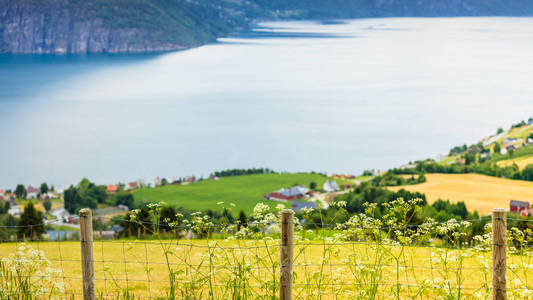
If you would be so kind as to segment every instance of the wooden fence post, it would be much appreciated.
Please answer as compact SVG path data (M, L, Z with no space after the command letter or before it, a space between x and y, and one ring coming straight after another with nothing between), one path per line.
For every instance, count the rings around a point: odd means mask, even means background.
M280 300L292 300L293 261L294 237L294 213L291 209L286 209L281 212L281 235L280 258L281 265L280 282Z
M492 228L493 244L492 248L493 254L493 272L492 276L493 292L493 300L503 300L507 299L506 290L506 266L507 244L507 234L506 213L504 208L495 208L492 212Z
M81 246L82 274L83 280L83 290L84 300L96 300L94 266L93 243L92 213L90 209L84 208L79 211L80 230L81 236L80 238Z

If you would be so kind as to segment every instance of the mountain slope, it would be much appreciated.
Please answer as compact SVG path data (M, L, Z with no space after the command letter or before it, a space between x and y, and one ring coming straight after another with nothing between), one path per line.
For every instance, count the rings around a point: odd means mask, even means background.
M0 0L0 53L74 53L97 52L143 52L171 50L186 48L201 45L239 29L244 28L254 20L291 19L325 19L334 18L423 16L427 17L444 16L526 16L533 15L533 1L527 0Z
M230 32L239 25L235 18L228 17L214 7L182 1L166 0L162 1L134 0L47 0L43 1L25 0L0 0L0 52L17 53L69 53L92 52L137 52L171 50L201 45Z

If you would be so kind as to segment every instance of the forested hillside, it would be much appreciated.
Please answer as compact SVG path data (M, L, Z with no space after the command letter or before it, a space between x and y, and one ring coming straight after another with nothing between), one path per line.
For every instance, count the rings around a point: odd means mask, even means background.
M51 53L120 52L148 52L181 49L201 45L244 28L253 22L259 20L292 19L322 19L368 17L439 16L520 16L533 15L533 0L386 0L382 1L362 0L190 0L0 0L0 53Z

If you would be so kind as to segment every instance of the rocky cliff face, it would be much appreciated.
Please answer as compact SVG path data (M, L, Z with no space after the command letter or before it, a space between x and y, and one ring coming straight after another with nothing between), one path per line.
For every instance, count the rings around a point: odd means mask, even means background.
M245 27L252 19L293 19L416 16L492 16L497 15L516 16L533 15L533 0L245 0L65 0L0 0L0 53L92 53L146 52L174 50L200 45L214 40L219 36L228 34L238 28Z
M236 25L231 18L224 18L217 14L213 15L211 7L204 7L194 4L185 4L189 1L175 0L157 1L147 0L0 0L0 53L87 53L149 52L181 49L202 44L214 40L218 35L231 31Z
M179 49L186 46L178 43L159 43L143 38L148 34L136 28L113 28L104 25L104 21L100 18L88 18L86 8L82 7L72 8L65 7L64 2L51 3L48 7L32 5L23 2L11 1L0 5L0 51L11 53L74 53L97 52L135 52Z

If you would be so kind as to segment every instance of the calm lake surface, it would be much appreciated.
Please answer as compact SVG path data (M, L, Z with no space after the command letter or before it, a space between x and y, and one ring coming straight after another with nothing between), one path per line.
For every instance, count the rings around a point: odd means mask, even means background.
M0 56L0 188L14 188L15 183L36 184L44 181L63 187L86 177L99 183L191 175L206 175L215 170L230 168L267 167L280 171L311 171L359 173L365 169L383 169L446 152L455 144L472 143L502 127L531 116L533 112L533 18L449 18L409 19L362 19L336 23L302 22L263 23L255 31L220 40L214 44L186 51L158 55L84 56Z

